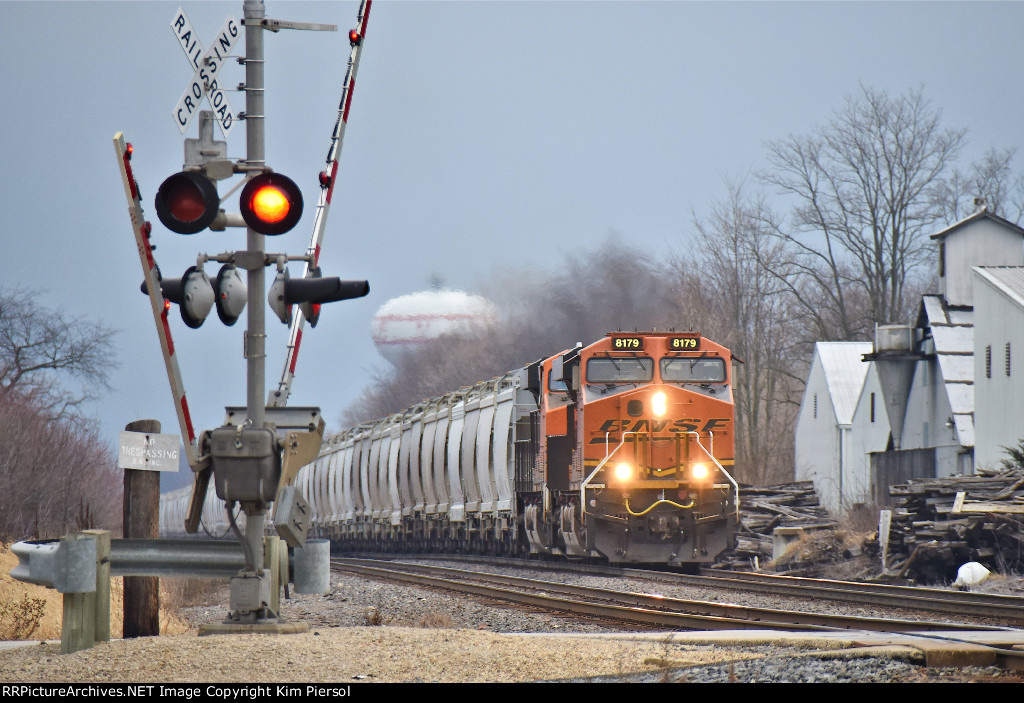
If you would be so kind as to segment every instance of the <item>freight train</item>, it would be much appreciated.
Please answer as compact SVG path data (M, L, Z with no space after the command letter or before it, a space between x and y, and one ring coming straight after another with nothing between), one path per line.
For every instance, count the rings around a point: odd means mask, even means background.
M610 334L588 346L579 345L482 383L419 403L403 411L344 431L326 441L316 461L300 470L295 482L313 509L311 534L330 538L338 551L457 552L503 555L545 555L600 559L615 564L658 564L692 569L709 563L734 544L738 518L738 486L729 471L734 461L734 417L731 386L732 356L728 349L696 333L635 332ZM215 506L208 506L203 522L225 522Z

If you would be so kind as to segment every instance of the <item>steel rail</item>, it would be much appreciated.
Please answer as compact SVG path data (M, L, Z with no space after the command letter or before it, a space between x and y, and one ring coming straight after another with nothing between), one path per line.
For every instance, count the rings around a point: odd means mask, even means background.
M758 590L785 595L795 594L840 601L872 603L897 607L955 613L959 614L1008 618L1012 620L1024 620L1024 597L1009 595L947 590L942 589L787 576L783 574L764 574L725 571L706 576L680 576L680 582L736 589L749 589L753 584ZM630 575L644 572L629 569Z
M357 559L333 559L331 567L377 577L429 585L485 597L608 619L689 629L743 629L862 630L884 632L912 632L970 630L1000 631L1007 628L929 621L902 620L870 617L799 612L722 603L678 599L657 595L569 585L548 581L443 567L395 562Z

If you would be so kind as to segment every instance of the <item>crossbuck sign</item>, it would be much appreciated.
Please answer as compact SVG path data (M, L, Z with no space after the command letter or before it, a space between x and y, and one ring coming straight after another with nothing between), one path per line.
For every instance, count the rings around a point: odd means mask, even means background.
M230 54L240 35L240 25L234 17L228 16L210 47L205 51L184 11L179 7L170 26L194 71L193 78L172 112L181 133L184 134L193 115L198 111L203 99L208 97L218 122L225 136L228 136L237 118L228 102L226 94L218 78L221 67Z

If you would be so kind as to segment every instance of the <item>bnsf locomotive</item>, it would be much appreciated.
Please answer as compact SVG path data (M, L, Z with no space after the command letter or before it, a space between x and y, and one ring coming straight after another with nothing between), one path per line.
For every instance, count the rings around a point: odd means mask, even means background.
M602 558L614 563L656 563L681 566L708 563L733 544L738 518L738 487L729 472L735 454L730 351L696 333L631 333L612 333L588 346L579 346L488 381L420 403L400 413L344 431L328 441L315 462L301 470L296 481L314 510L314 531L335 541L342 550L445 552L458 551L497 554L539 554Z

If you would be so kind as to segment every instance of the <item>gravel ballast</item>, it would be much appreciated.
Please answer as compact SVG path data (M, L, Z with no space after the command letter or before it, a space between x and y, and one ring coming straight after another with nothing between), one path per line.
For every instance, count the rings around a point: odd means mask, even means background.
M755 632L744 635L740 643L673 641L669 634L635 635L607 624L490 603L437 591L334 573L330 595L297 595L282 601L282 617L310 624L310 632L292 635L196 635L194 630L186 634L108 642L75 654L59 655L59 643L47 643L0 651L0 682L179 682L446 682L620 681L626 682L846 682L1022 681L1020 676L994 667L958 669L925 668L922 657L905 652L885 657L834 651L848 643L809 640L797 643L759 639ZM227 615L227 588L212 599L220 605L182 609L181 613L193 626L220 621Z

